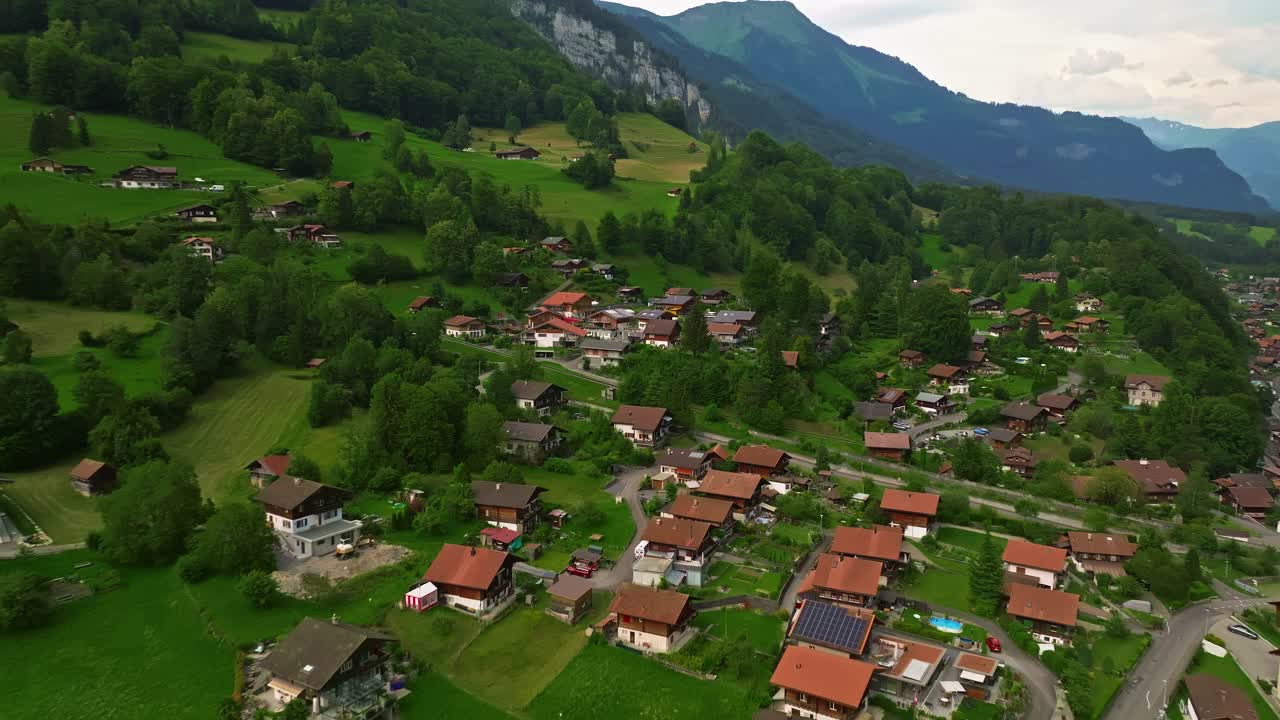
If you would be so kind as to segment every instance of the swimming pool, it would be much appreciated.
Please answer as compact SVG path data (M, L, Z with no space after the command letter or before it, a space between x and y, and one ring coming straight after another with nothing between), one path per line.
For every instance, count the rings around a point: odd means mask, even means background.
M963 630L963 623L952 619L940 617L932 617L929 621L930 625L942 631L954 634L960 634Z

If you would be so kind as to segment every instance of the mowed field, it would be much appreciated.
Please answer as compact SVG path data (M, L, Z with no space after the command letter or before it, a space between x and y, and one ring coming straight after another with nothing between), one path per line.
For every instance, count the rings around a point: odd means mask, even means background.
M199 32L186 32L181 48L183 58L188 61L207 62L217 61L221 56L237 62L256 63L266 60L277 47L293 53L294 47L286 43L246 40L218 34Z

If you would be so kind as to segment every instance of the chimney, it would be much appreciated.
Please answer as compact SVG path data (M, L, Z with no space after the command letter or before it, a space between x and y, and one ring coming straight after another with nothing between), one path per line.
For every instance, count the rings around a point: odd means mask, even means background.
M331 624L335 624L334 625L338 624L339 619L337 614L335 613L331 615Z
M471 545L470 550L470 555L475 557L476 553L476 547Z
M300 486L301 482L301 478L297 477L294 477L293 480L295 486Z
M502 484L500 483L495 483L495 490L499 490L500 491L502 487Z

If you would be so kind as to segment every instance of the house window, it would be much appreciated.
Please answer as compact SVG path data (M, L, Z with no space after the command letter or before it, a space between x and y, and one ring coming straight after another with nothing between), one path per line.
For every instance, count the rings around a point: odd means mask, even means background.
M295 528L303 528L307 526L308 522L308 518L304 518L296 520L294 524Z
M828 702L828 708L833 711L837 711L839 708L838 704L834 702Z
M338 672L346 672L350 670L353 666L353 660L349 659L343 663Z
M798 692L798 700L801 702L808 702L809 699L806 693L802 692Z

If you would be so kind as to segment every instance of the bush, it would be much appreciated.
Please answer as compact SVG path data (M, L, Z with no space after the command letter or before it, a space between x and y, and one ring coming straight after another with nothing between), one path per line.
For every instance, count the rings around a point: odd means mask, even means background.
M1068 454L1070 461L1077 464L1081 464L1092 460L1094 456L1092 449L1086 445L1073 445L1070 449Z
M279 595L279 585L271 573L261 570L254 570L244 576L238 584L239 591L257 608L266 608L274 604Z
M76 370L81 373L91 372L101 368L101 363L95 354L86 351L78 351L73 360L73 365Z
M179 577L185 582L189 584L195 584L201 582L209 577L212 571L208 563L201 558L193 555L188 555L179 560L177 564Z
M574 473L574 468L571 462L562 458L548 458L543 465L544 469L559 474L569 475Z

